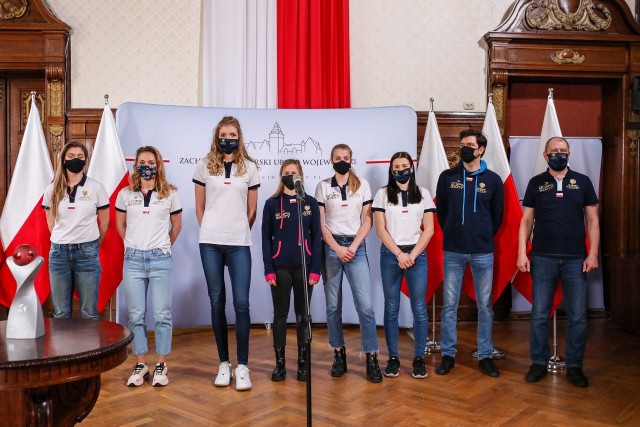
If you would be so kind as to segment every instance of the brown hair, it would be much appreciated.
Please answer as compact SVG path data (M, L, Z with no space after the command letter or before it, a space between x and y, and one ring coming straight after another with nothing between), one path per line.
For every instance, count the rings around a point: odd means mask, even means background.
M282 164L279 173L279 177L282 177L283 172L286 167L290 165L294 165L297 167L299 175L304 176L301 164L298 159L285 159ZM275 198L280 196L284 190L284 185L280 179L275 193L270 197Z
M137 168L139 157L142 153L151 153L154 157L156 162L157 172L155 179L155 188L157 192L157 198L162 199L168 197L171 191L177 190L177 187L168 182L166 178L166 174L163 159L158 149L152 146L143 146L137 149L131 182L129 186L129 191L139 191L141 187L141 178L138 172Z
M352 166L349 170L348 184L347 182L349 190L352 194L356 192L360 188L361 183L354 170ZM333 164L333 157L334 151L339 150L345 150L349 152L349 155L352 161L353 160L352 149L346 144L337 144L332 148L331 153L331 161Z
M235 157L233 161L237 166L236 172L238 176L244 175L246 171L245 162L246 160L254 162L256 161L249 156L244 145L242 132L239 121L234 116L225 116L220 121L214 130L210 150L206 157L207 161L208 170L211 175L221 175L224 169L223 164L224 152L220 150L218 144L220 127L227 125L235 127L238 133L239 142Z
M52 217L56 220L58 213L59 202L64 198L68 184L66 169L64 166L64 162L67 151L72 148L79 148L83 151L85 158L85 162L88 161L88 151L85 145L77 141L71 141L64 146L58 157L56 172L53 181L53 185L50 203L50 209Z

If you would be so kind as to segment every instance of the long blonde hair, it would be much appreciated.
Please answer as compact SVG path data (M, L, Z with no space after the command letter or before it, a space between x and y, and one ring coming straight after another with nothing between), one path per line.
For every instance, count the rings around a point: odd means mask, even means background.
M281 178L284 170L287 166L292 165L296 166L298 170L298 174L302 177L304 176L301 164L298 159L285 159L282 164L279 173L279 177ZM284 185L280 179L275 193L270 198L276 198L280 196L284 190Z
M86 163L88 160L88 151L85 145L77 141L71 141L64 146L58 157L56 172L54 177L51 197L50 202L50 209L52 217L56 220L58 213L59 204L65 196L68 185L68 180L66 170L64 166L64 162L67 151L72 148L79 148L83 151Z
M129 191L139 191L141 188L141 178L138 172L137 168L139 157L142 153L151 153L155 159L157 169L157 173L155 179L155 187L158 199L162 199L168 197L171 191L176 191L177 187L167 181L163 159L158 149L152 146L143 146L137 149L134 167L134 171L131 177L131 182L129 186Z
M207 164L209 173L214 176L222 174L224 169L223 164L223 160L225 153L218 147L219 133L221 126L229 125L235 127L238 133L239 142L235 157L233 161L237 165L236 174L240 176L244 175L246 171L245 161L251 161L255 163L255 160L249 156L244 145L243 136L239 121L234 116L225 116L220 121L215 128L209 153L207 155Z
M349 190L352 194L356 192L360 187L361 183L354 170L352 166L349 170L348 184L347 183ZM353 160L352 149L346 144L337 144L332 148L331 153L331 161L333 165L333 155L335 150L345 150L349 152L349 155L352 161Z

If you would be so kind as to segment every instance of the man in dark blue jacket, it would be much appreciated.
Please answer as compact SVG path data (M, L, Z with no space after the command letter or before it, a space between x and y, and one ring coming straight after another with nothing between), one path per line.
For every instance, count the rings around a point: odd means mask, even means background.
M479 368L485 374L492 377L498 377L499 373L492 360L493 345L492 328L493 319L492 296L494 236L502 223L503 209L503 182L499 175L487 169L485 161L481 160L487 146L487 139L481 132L468 129L460 133L461 148L460 153L461 162L455 167L442 172L438 180L436 196L437 216L443 232L444 264L443 304L441 316L441 343L442 361L435 373L442 375L448 374L455 364L457 333L456 329L458 304L464 275L469 263L473 275L478 313L478 328L477 332Z

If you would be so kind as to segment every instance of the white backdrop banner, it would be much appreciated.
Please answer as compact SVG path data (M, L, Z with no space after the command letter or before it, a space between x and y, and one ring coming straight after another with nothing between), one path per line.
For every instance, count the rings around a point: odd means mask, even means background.
M330 161L330 149L339 142L349 144L353 151L353 167L358 175L368 180L373 194L386 183L389 158L397 151L406 151L415 157L417 136L416 115L413 109L404 106L379 108L328 110L268 110L189 107L126 103L118 107L116 121L124 155L130 169L137 148L146 145L156 146L165 158L168 179L177 186L183 205L183 229L172 250L175 272L173 295L173 326L210 325L210 304L198 247L198 226L195 213L193 174L197 163L208 153L216 124L224 115L233 115L239 119L249 154L259 163L261 182L256 220L252 232L252 277L250 293L251 320L253 324L272 323L273 309L269 285L265 283L261 249L261 222L264 203L274 192L279 181L280 163L287 158L299 158L303 164L306 192L314 196L317 182L334 174ZM383 321L383 296L379 266L380 242L373 228L366 240L372 279L371 284L376 321L380 326ZM311 308L313 322L326 323L325 301L322 281L314 287ZM343 321L357 325L358 320L346 277L343 283ZM402 297L400 315L400 326L411 326L412 318L408 298ZM127 306L123 291L117 293L117 321L124 324L127 320ZM229 279L226 275L227 303L227 317L232 325L235 320ZM151 311L147 315L147 326L153 328L153 317ZM291 308L289 322L296 321Z
M599 196L599 187L601 166L602 148L601 138L597 137L587 138L566 138L570 146L569 166L576 171L587 175L592 181L595 191ZM521 202L523 198L530 178L532 164L538 153L540 137L521 137L513 136L509 138L511 148L510 162L512 173ZM604 309L602 268L600 268L587 274L589 288L588 295L588 309ZM517 312L527 312L531 310L531 304L512 286L512 311ZM602 267L602 261L598 263Z

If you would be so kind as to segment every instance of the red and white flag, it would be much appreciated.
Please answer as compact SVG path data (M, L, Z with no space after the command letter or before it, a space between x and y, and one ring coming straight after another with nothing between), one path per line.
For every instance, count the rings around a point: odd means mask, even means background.
M443 145L436 118L434 112L430 110L421 152L416 173L416 185L426 188L430 193L435 203L436 190L438 179L442 171L449 169L449 165ZM428 260L427 294L426 297L428 303L444 280L443 266L443 237L442 230L437 219L437 215L434 215L434 233L426 249ZM408 289L403 279L403 292L408 295Z
M50 234L47 224L45 212L41 207L44 191L53 178L53 170L46 143L38 110L35 102L32 98L31 108L23 138L0 220L0 239L2 243L2 261L12 255L16 247L22 244L31 244L46 261L35 278L35 289L41 303L45 301L50 291L48 267L48 258L50 246ZM0 304L9 307L16 293L16 283L7 265L3 261L0 273Z
M531 177L539 174L547 170L547 164L544 160L543 155L546 143L551 138L557 136L562 136L562 132L559 123L551 91L550 89L541 132L540 140L534 167ZM512 285L531 303L533 302L532 293L532 281L530 273L526 272L519 272L514 279ZM555 312L563 297L561 286L557 286L554 296L551 313ZM528 253L530 250L530 243L528 246Z
M517 270L518 234L522 213L516 187L514 182L504 146L493 103L489 101L482 131L487 139L487 147L483 157L489 169L496 173L501 177L504 187L503 223L494 238L495 247L494 256L494 272L493 277L492 300L494 304L512 279ZM465 293L475 299L475 293L472 280L465 280L463 287Z
M129 184L129 176L122 151L113 115L107 103L104 108L87 175L104 186L110 199L110 225L103 241L100 246L100 260L102 268L102 273L99 286L98 311L102 312L122 280L122 273L124 253L123 241L117 232L115 224L115 203L118 192Z

